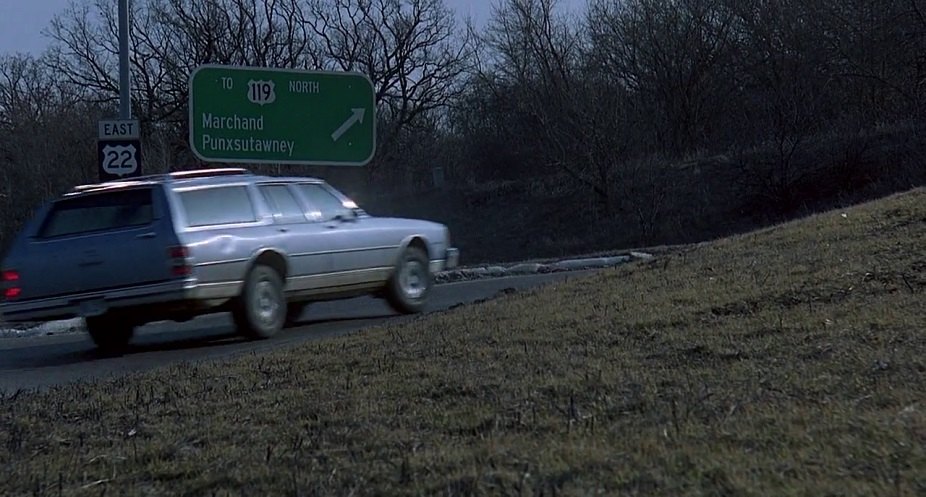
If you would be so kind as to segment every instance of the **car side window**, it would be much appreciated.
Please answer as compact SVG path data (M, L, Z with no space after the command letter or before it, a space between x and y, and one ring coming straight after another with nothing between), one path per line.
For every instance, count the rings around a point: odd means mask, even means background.
M257 221L257 216L245 186L223 186L179 192L179 196L183 205L189 226L194 227L199 226L229 224L246 223Z
M306 221L305 213L292 193L286 185L279 184L277 185L260 185L259 189L273 212L274 219L278 222L290 223Z
M320 184L305 183L297 186L310 204L313 211L313 216L321 221L328 221L333 219L337 216L347 213L350 210L344 206L339 198L326 189Z

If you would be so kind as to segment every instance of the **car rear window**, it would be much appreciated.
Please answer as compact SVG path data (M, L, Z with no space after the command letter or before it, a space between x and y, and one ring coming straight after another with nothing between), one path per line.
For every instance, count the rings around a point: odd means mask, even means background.
M245 223L257 221L257 216L252 204L251 199L245 186L222 186L186 191L179 193L185 211L188 225L192 227L201 226Z
M146 225L153 221L152 189L148 188L133 188L121 190L89 194L58 200L51 208L38 233L39 239L96 232L114 229Z

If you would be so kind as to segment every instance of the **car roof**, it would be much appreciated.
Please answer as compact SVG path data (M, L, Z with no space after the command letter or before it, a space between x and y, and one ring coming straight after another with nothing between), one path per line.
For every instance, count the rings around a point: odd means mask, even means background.
M245 182L310 182L323 183L324 181L318 178L307 176L286 176L280 177L255 174L245 168L213 168L143 176L75 186L66 196L70 196L146 185L167 184L174 186L205 186Z

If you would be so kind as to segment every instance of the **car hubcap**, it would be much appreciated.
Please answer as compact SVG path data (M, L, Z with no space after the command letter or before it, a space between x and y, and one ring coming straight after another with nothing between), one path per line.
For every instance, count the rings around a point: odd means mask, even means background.
M418 299L423 295L427 288L427 275L424 267L419 261L407 261L401 274L400 281L401 287L404 294L413 299Z
M255 295L256 314L258 318L262 323L267 324L273 323L281 305L274 291L273 286L270 281L262 281L257 284Z

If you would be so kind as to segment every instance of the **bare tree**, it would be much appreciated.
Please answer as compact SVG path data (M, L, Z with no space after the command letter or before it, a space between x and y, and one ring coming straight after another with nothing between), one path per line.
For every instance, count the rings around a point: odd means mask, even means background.
M441 112L459 92L459 77L466 69L469 46L456 30L454 17L441 0L151 0L137 3L134 9L131 57L133 80L133 108L145 126L173 134L175 139L160 139L182 157L186 147L188 78L192 71L202 63L272 67L362 71L374 82L380 118L380 152L374 165L385 163L399 154L390 144L413 128L425 114ZM71 84L86 90L88 99L109 104L118 98L118 34L115 4L106 0L83 0L55 18L50 31L54 44L51 61Z
M846 110L864 114L883 122L921 115L926 103L924 89L926 82L926 18L923 14L922 0L846 0L826 2L821 11L821 23L828 33L827 42L828 55L833 64L835 77L840 78L840 90L846 97Z
M83 102L56 78L57 74L46 69L44 61L22 56L0 56L0 211L5 212L0 222L0 247L6 244L8 235L21 226L43 200L59 193L69 186L95 179L95 148L96 120L102 113L97 106Z
M636 99L649 110L650 119L645 123L653 135L652 149L656 152L680 156L707 146L715 146L719 137L720 117L729 109L727 97L731 89L730 58L733 46L732 27L733 15L720 0L595 0L590 5L587 24L597 58L603 70L634 93Z
M459 32L453 14L441 0L310 0L304 21L312 30L323 48L325 69L363 72L373 83L380 122L379 155L371 170L376 170L376 165L398 160L402 153L396 146L402 135L414 130L417 125L432 122L431 114L445 111L448 106L462 92L461 77L469 67L472 45L463 33Z
M578 21L558 15L556 2L552 0L510 0L497 6L482 41L484 53L475 83L490 92L492 100L509 114L508 127L497 130L506 134L509 141L516 142L523 133L531 137L524 148L534 151L543 169L561 171L592 191L606 212L611 208L611 189L613 166L620 161L626 144L621 113L626 109L622 101L622 92L610 86L606 80L585 74L583 42Z
M742 119L737 122L744 135L738 147L744 167L742 179L749 188L756 191L775 209L786 211L795 208L800 196L796 187L814 170L798 159L801 151L815 135L821 132L837 107L836 96L829 89L834 82L833 71L824 49L823 32L813 23L821 20L820 2L810 1L788 1L754 0L735 4L736 33L741 41L735 62L738 72L736 79Z
M184 118L189 74L200 64L211 63L279 67L319 67L321 63L310 35L302 22L302 10L296 0L151 0L136 3L132 13L131 64L134 110L144 119L152 121L179 121ZM100 102L112 102L118 99L118 25L115 3L105 0L86 0L81 3L74 3L64 12L53 19L50 31L53 42L51 62L69 82L85 90Z

